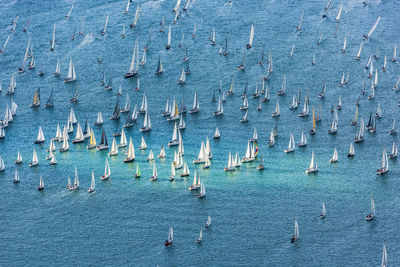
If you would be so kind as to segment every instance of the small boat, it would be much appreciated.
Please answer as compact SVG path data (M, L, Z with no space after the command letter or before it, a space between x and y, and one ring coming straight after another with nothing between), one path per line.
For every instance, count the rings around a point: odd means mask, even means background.
M50 155L50 160L49 164L52 165L56 165L57 163L57 161L55 155L51 152L50 151L51 157Z
M147 156L147 160L149 161L153 161L155 157L154 158L154 154L151 148L148 158Z
M171 174L169 178L169 181L174 181L176 174L175 169L172 161L171 164Z
M71 82L76 81L77 77L76 78L76 73L73 62L72 63L72 58L70 58L69 68L67 78L63 81L66 83L67 83Z
M382 259L381 263L381 267L387 267L387 263L388 261L387 256L386 245L384 244L383 243Z
M247 45L246 46L247 49L250 49L252 46L253 41L254 37L254 24L252 24L251 27L250 35L249 37L249 41Z
M251 162L255 160L255 155L254 146L252 146L250 144L250 140L248 140L247 147L245 155L245 157L243 157L242 162L243 163ZM254 143L252 144L254 145Z
M296 28L297 31L301 30L303 21L304 13L304 11L302 11L302 12L298 26Z
M314 108L313 109L313 127L310 131L310 135L315 135L316 133L316 122Z
M48 99L45 105L45 108L50 108L54 107L54 95L53 90L52 88Z
M15 164L20 164L24 161L22 161L22 157L19 149L18 151L17 158L15 162Z
M37 144L44 143L45 141L45 139L42 128L43 127L39 126L39 129L37 138L35 142L35 144Z
M110 15L108 13L106 19L105 24L103 30L101 30L101 35L105 35L106 33L107 28L108 24L109 18Z
M30 46L31 40L30 38L29 38L27 47L25 53L25 54L22 65L18 68L18 72L21 74L25 72L24 68L27 60Z
M109 146L107 140L106 134L104 128L102 128L102 135L100 143L97 147L96 149L99 150L104 150L109 148Z
M171 25L169 25L168 37L166 47L165 45L166 50L169 50L171 46Z
M34 147L33 151L33 155L31 163L29 163L30 168L31 167L39 165L38 157L36 151ZM4 166L4 160L3 162L3 168Z
M397 157L398 151L396 140L394 140L393 143L392 147L392 151L388 156L389 159L393 159Z
M294 138L292 133L290 136L289 146L288 144L288 146L284 151L285 153L289 153L294 151L295 149L295 143Z
M125 24L123 24L123 29L121 34L121 38L125 38L126 36Z
M0 158L0 171L4 171L5 170L5 166L4 159L1 155Z
M307 117L309 114L309 99L307 95L304 99L304 103L302 112L300 114L299 112L299 117Z
M140 9L139 4L138 4L135 14L134 20L132 24L130 24L130 28L135 28L137 24L139 17Z
M308 169L306 171L307 174L314 173L318 172L318 168L316 159L314 153L313 149L312 151L312 155L310 165Z
M156 181L157 179L157 174L158 176L157 171L156 164L154 161L153 166L153 174L150 178L150 181Z
M19 183L20 179L19 173L17 169L16 168L14 176L13 183Z
M147 149L147 145L143 136L142 135L141 144L139 147L139 150L143 150Z
M213 116L219 116L223 115L223 104L221 98L222 97L219 97L218 102L217 112L216 110L213 114Z
M386 151L386 150L384 147L382 154L382 163L381 168L377 170L377 175L382 175L387 173L389 169L388 158Z
M204 198L206 196L206 192L204 183L202 180L200 188L200 192L198 196L198 198Z
M186 177L190 175L190 171L188 165L187 166L186 162L184 162L183 167L183 171L180 176L182 177Z
M336 112L332 122L329 131L328 129L328 134L335 134L337 133L338 125L337 117L337 113Z
M90 134L90 141L88 146L86 147L89 149L95 148L97 145L95 137L93 130L94 129L91 129Z
M104 181L102 180L106 180L110 178L111 172L109 163L107 157L105 163L105 167L104 176L103 174L100 178L100 180Z
M180 130L184 130L186 127L185 120L184 122L183 116L183 112L182 114L181 112L180 117L178 128Z
M375 118L380 119L382 116L382 111L380 105L380 103L378 103L378 105L377 110L375 114Z
M72 5L69 11L65 17L67 19L69 19L71 14L74 7L74 5Z
M196 243L201 243L202 239L202 229L200 229L200 233L198 239L197 238Z
M294 229L294 233L291 239L291 243L293 243L297 241L299 237L299 232L297 220L295 220L294 223L295 227Z
M301 147L305 146L307 145L307 141L306 136L304 133L305 132L302 132L300 144L299 142L298 146Z
M375 213L375 205L372 193L371 192L370 208L370 215L369 213L366 217L366 221L372 221L374 219Z
M274 145L275 143L275 136L273 131L271 131L269 140L268 141L268 146L270 147Z
M150 117L146 109L143 125L141 129L140 127L140 132L144 132L152 130L151 129L151 122Z
M361 41L358 51L355 58L357 60L359 60L361 56L361 52L363 47L363 41Z
M196 164L205 163L208 157L208 154L206 150L206 147L203 141L202 140L200 151L196 160L193 161L193 164Z
M330 163L334 163L338 162L338 153L336 148L335 147L334 152L332 157L329 161Z
M177 82L177 84L184 84L186 82L186 78L185 71L183 68L182 71L180 78Z
M260 162L261 163L257 166L257 170L264 170L265 168L263 157L261 157Z
M280 114L279 100L277 97L275 111L273 112L271 116L274 117L278 117Z
M348 159L350 157L354 157L355 153L353 142L351 142L350 147L349 153L347 155Z
M227 167L224 168L224 170L225 172L230 171L235 171L236 169L233 163L233 160L232 155L230 150L228 158L228 163Z
M392 128L389 132L390 135L392 135L396 134L395 126L396 122L396 119L394 118L392 126Z
M88 190L88 193L92 193L95 192L95 178L94 173L92 170L91 185Z
M212 217L208 216L207 221L205 225L205 228L209 228L211 225L211 218Z
M246 55L245 50L244 50L242 59L240 64L237 68L237 70L244 70L245 68L245 63Z
M35 90L35 92L33 100L31 105L29 106L33 107L37 107L40 106L40 86L39 88Z
M291 58L293 56L295 48L295 44L293 44L291 50L290 55L289 53L289 58Z
M141 176L140 167L139 169L139 164L137 163L135 176L133 177L138 178L142 177Z
M363 35L363 38L367 40L370 39L371 36L377 27L380 21L381 17L379 15L378 17L374 24L368 33ZM362 2L365 3L367 3L367 1Z
M284 75L282 81L281 87L279 91L276 93L279 95L283 95L285 94L286 84L286 75Z
M41 191L44 190L44 183L42 175L40 175L40 180L39 185L37 189L37 190Z
M112 78L110 77L108 82L106 86L103 88L107 91L113 90L112 89Z
M75 139L72 140L72 143L79 143L84 142L85 139L83 133L82 129L79 123L78 122L78 126L77 127Z
M172 245L173 239L173 229L171 225L169 228L169 231L168 238L169 239L165 240L165 245L166 247Z
M129 69L127 73L125 73L124 77L126 78L130 78L135 76L138 74L139 58L138 42L136 38L134 49L133 52Z
M228 54L228 39L226 35L224 50L223 52L223 56L227 56Z
M346 51L347 40L345 36L344 40L343 47L341 51L343 53L347 52Z
M130 137L130 139L129 143L127 156L124 160L125 163L134 161L135 159L135 152L132 140L132 137Z
M248 109L247 109L245 114L244 117L239 121L243 123L244 122L248 122Z
M400 75L397 80L395 86L394 84L393 90L396 91L399 89L400 81Z
M199 102L197 92L197 90L195 90L194 98L193 102L193 106L192 109L189 110L190 115L191 114L198 113L200 110L199 106Z
M118 154L118 148L115 137L113 137L113 139L111 149L109 153L107 154L110 156L114 156Z
M325 205L326 204L322 203L322 211L320 215L321 220L322 219L326 217L326 212Z
M322 89L319 95L318 94L318 98L323 98L325 96L326 86L326 81L325 81Z
M394 51L393 56L391 61L394 62L396 61L397 57L397 47L395 43L394 46Z

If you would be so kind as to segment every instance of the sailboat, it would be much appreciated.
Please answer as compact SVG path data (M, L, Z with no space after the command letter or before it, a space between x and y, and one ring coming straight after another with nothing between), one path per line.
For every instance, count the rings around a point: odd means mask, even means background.
M336 163L338 160L338 153L336 148L335 147L334 152L332 158L329 160L331 164L332 163Z
M101 111L99 111L97 117L97 119L94 125L99 126L103 124L103 120Z
M138 41L136 38L133 52L129 69L127 73L125 73L124 77L126 78L130 78L136 76L138 73L139 55L138 45Z
M127 156L124 160L125 163L134 161L135 159L135 151L132 140L132 138L131 136L129 143Z
M72 5L69 11L65 17L67 19L69 19L72 11L74 7L74 5Z
M197 238L196 243L201 243L202 239L202 235L203 237L202 233L202 229L200 229L200 233L198 239ZM187 0L189 1L191 0Z
M345 36L344 40L343 47L341 51L343 53L347 52L346 51L347 40Z
M216 110L213 114L213 116L219 116L223 115L223 104L221 98L222 97L219 97L218 102L217 112Z
M39 163L37 154L35 148L33 150L33 155L31 163L29 165L30 167L37 166Z
M95 192L95 178L93 170L92 172L91 181L91 185L88 190L88 193L92 193Z
M190 175L190 171L188 166L186 162L184 162L183 167L183 171L180 176L182 177L186 177Z
M304 99L303 111L300 114L299 112L299 117L307 117L309 114L309 99L307 95Z
M171 163L171 174L169 178L169 181L173 181L175 178L176 174L175 169L172 161Z
M252 143L257 142L258 139L258 135L257 130L258 129L254 128L252 140L251 138L250 142Z
M240 110L247 110L248 108L248 100L246 95L243 99L243 102L240 108Z
M395 86L394 84L393 90L396 91L399 89L400 81L400 75L397 80Z
M280 98L277 98L276 103L275 111L273 112L271 116L274 117L278 117L280 114L279 99Z
M107 154L110 156L114 156L118 154L118 148L115 137L113 137L113 139L111 149L109 153Z
M216 44L215 37L215 29L213 26L212 30L211 41L211 45L215 45Z
M268 146L270 147L274 145L275 143L275 136L273 130L272 130L270 134L270 137L268 141Z
M147 160L150 161L154 160L155 156L154 158L154 154L151 148L148 158L147 156Z
M382 154L382 163L381 168L377 170L377 175L382 175L387 173L389 169L388 158L386 151L386 150L384 147ZM396 149L397 151L397 148Z
M312 152L312 156L309 168L306 171L307 174L314 173L318 172L318 168L316 160L313 149Z
M243 163L251 162L255 160L255 158L254 151L252 146L250 146L250 140L248 140L247 147L245 155L245 157L243 157L242 162Z
M148 50L144 49L143 48L143 52L142 59L139 64L140 66L144 66L146 63L146 56L147 52L146 51Z
M35 92L33 100L31 105L29 106L33 107L37 107L40 106L40 88L39 88L35 90Z
M44 190L44 183L42 175L40 175L40 180L39 185L37 189L37 190L42 191L40 190Z
M366 217L366 221L370 221L374 219L375 213L375 204L372 193L371 192L370 208L370 215L369 213Z
M4 160L2 156L0 156L0 171L4 171L5 169L5 165Z
M110 178L111 172L109 163L107 157L105 163L105 168L104 175L103 175L99 178L102 180L106 180Z
M394 46L394 51L393 56L391 61L394 62L396 61L397 57L397 47L395 43Z
M126 36L125 24L123 24L123 30L122 28L121 38L125 38Z
M326 88L326 81L325 81L322 89L319 95L318 94L318 98L323 98L325 94Z
M171 46L171 25L169 25L168 36L167 43L165 47L168 51L169 50Z
M100 143L97 147L96 149L99 150L104 150L109 148L109 146L107 140L106 134L104 128L102 128L102 135Z
M321 220L322 219L326 217L326 212L325 205L326 204L322 203L322 211L320 215Z
M15 90L17 86L16 84L16 80L14 74L12 74L10 79L10 83L8 87L8 92L7 90L6 95L13 95Z
M140 128L140 131L143 132L150 131L151 129L151 122L150 117L147 111L146 109L145 116L142 128Z
M109 18L110 15L108 13L106 19L105 24L103 30L101 30L101 35L105 35L106 33L107 28L108 24Z
M139 17L140 9L139 4L138 4L135 14L134 20L132 24L130 24L130 28L135 28L137 24Z
M396 119L394 118L392 126L392 128L389 132L390 135L392 135L396 134L395 126L396 122Z
M63 136L63 142L62 147L58 150L61 152L65 152L69 150L68 136L67 133Z
M113 114L110 117L111 120L116 120L120 118L120 108L118 99L117 99Z
M368 40L368 38L369 40L371 36L373 32L374 32L378 25L380 21L381 17L379 15L378 17L374 24L368 33L363 35L364 39Z
M154 161L153 166L153 174L150 178L150 181L156 181L157 179L158 174L157 173L156 163Z
M361 53L363 46L363 41L361 41L357 54L355 58L357 59L355 60L359 60L361 55Z
M173 239L173 229L171 225L169 228L169 231L168 238L169 239L165 240L165 245L166 247L170 245L172 245Z
M297 220L295 220L294 223L294 233L292 238L291 239L291 243L293 243L297 241L299 237L299 232Z
M224 170L225 172L230 171L235 171L236 169L233 163L233 160L231 150L229 153L228 159L228 163L227 167L224 168Z
M246 53L244 49L243 54L243 56L240 64L237 68L237 70L243 70L245 69L245 65Z
M384 59L384 61L382 69L384 71L386 71L387 67L387 58L385 54ZM371 76L372 78L372 74L370 74L369 77ZM372 62L371 63L372 65Z
M279 95L283 95L285 94L286 84L286 75L284 75L282 81L281 87L279 91L276 93Z
M189 110L190 115L191 114L198 113L200 110L199 106L199 102L197 92L197 90L195 90L194 98L193 102L193 106L192 109Z
M198 196L198 198L204 198L206 196L206 192L204 183L202 180L200 188L200 192Z
M143 150L147 149L147 145L143 136L142 135L141 144L139 147L139 150Z
M44 143L45 141L45 139L42 128L43 127L39 126L39 129L37 138L35 142L35 144L37 144Z
M207 221L205 225L205 228L209 228L211 225L211 218L212 217L208 216Z
M301 30L303 21L304 13L304 11L302 11L302 12L298 26L296 27L297 31Z
M14 180L13 178L13 183L19 183L20 179L19 173L17 169L15 169Z
M18 151L17 158L15 162L15 164L21 164L22 162L22 157L19 149Z
M285 149L284 152L287 153L293 152L295 149L295 143L294 139L293 134L290 135L290 139L289 143L288 148Z
M138 113L143 114L145 114L147 110L147 98L145 93L144 92L143 96L140 109L139 109Z
M72 140L72 143L79 143L84 142L84 138L85 140L82 129L80 124L78 122L78 126L77 127L75 139Z
M336 112L332 122L329 131L328 129L328 134L335 134L337 133L338 125L337 118L337 114Z
M55 47L55 35L56 27L56 23L54 23L53 28L52 38L50 42L51 47L50 48L51 51L53 51Z
M248 44L246 46L247 49L250 49L252 46L253 41L254 37L254 24L252 24L251 27L250 35Z
M340 21L340 17L342 12L343 6L344 5L340 5L338 14L337 15L335 19L336 23L339 23Z
M161 58L161 56L159 56L158 64L157 69L155 73L157 75L162 74L163 70L163 66Z
M11 37L11 35L8 35L8 36L4 44L2 49L0 49L0 54L3 54L5 51L9 41Z
M310 135L315 135L316 131L316 122L314 108L313 109L313 127L310 131Z
M392 151L388 156L389 159L393 159L397 157L398 151L396 140L394 140L393 143L392 147Z
M208 155L208 154L206 150L206 147L203 141L202 141L200 149L198 156L196 160L193 160L193 164L196 164L205 163L206 159L207 161Z
M350 157L354 157L355 154L354 145L352 141L350 144L350 149L348 154L347 155L348 159Z
M77 103L78 101L79 87L77 84L76 89L73 96L72 97L71 99L70 97L70 102L73 103Z
M112 78L110 77L108 82L106 86L103 88L107 91L113 90L112 89Z
M220 132L218 128L219 127L217 127L214 134L213 138L215 139L219 139L220 137Z
M25 72L24 68L28 57L29 48L30 48L31 39L29 39L28 42L24 57L23 62L19 68L18 67L18 72L21 74Z
M186 70L182 69L181 75L178 81L177 80L177 84L184 84L186 81L186 76L185 71Z
M72 61L72 58L70 58L69 68L67 78L63 81L66 83L76 81L76 73L74 65Z

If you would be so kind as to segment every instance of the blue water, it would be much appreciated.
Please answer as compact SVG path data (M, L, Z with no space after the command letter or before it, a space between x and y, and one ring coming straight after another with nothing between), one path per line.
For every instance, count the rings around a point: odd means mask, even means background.
M0 56L0 78L3 88L0 103L2 114L11 97L4 94L12 73L16 73L17 88L13 99L19 106L17 115L6 129L6 138L0 141L0 154L5 158L6 170L0 174L0 241L0 266L54 265L215 266L250 265L259 266L377 266L380 262L383 242L387 247L390 266L400 265L398 220L399 216L399 162L390 159L390 172L382 178L375 174L380 165L382 149L390 150L394 137L388 135L393 119L397 117L397 93L391 89L400 73L398 63L388 62L387 72L381 70L384 55L392 57L394 44L399 40L398 17L400 5L397 1L373 1L365 8L360 1L345 1L337 37L333 37L339 2L333 1L327 20L320 18L326 1L236 1L232 3L195 0L172 28L172 48L166 51L167 33L159 33L159 23L164 15L167 25L173 20L174 1L141 1L138 27L130 30L137 4L133 2L127 16L123 14L127 1L75 1L70 20L64 18L73 1L42 1L0 1L0 46L10 33L12 20L18 13L19 21L5 53ZM125 148L110 160L112 175L109 181L101 182L99 176L104 172L105 151L88 151L85 144L70 145L70 152L56 154L58 165L49 167L45 157L50 138L55 136L57 123L65 124L72 106L81 125L88 119L93 123L99 110L103 113L108 140L111 145L113 132L125 122L126 115L122 115L119 122L108 120L117 99L124 103L127 92L133 104L140 104L144 91L147 95L152 126L150 133L139 133L144 117L139 115L137 124L126 133L133 138L143 178L133 179L137 163L123 164ZM167 97L185 98L187 109L191 107L195 89L199 95L201 113L185 116L187 128L182 133L186 160L192 173L201 141L212 136L216 126L221 130L221 141L210 140L214 157L210 170L198 169L207 189L207 198L201 199L186 189L194 177L168 182L173 149L167 148L166 160L156 160L159 175L158 182L149 182L153 166L145 161L151 148L155 154L171 139L173 125L161 116ZM313 138L307 135L309 145L290 154L283 153L293 132L297 144L302 132L312 128L312 117L298 118L302 103L297 111L288 110L293 96L299 90L310 97L310 107L322 107L322 119ZM363 81L367 81L367 92L360 96L359 116L365 120L381 104L383 115L378 121L376 134L366 133L364 142L356 145L354 159L345 158L359 127L350 125ZM266 170L256 171L257 162L246 164L234 173L224 173L229 151L245 153L247 141L252 135L254 127L258 129L260 155L264 155ZM262 111L255 111L258 101L251 98L256 85L266 73L267 68L257 65L263 48L272 53L274 68L269 84L272 100L262 104ZM141 55L150 26L152 31L147 64L139 69L141 88L135 92L136 79L124 79L123 75L128 69L135 39L139 41ZM223 117L215 118L211 115L217 104L209 101L220 80L227 92L232 75L235 79L235 96L227 97ZM374 101L367 101L370 81L364 67L370 54L374 54L378 46L379 59L372 61L380 74ZM33 42L37 68L20 75L15 72L22 61L29 36ZM69 57L73 57L78 79L72 85L52 76L58 56L61 62L63 80L67 75ZM184 87L176 84L183 66L184 49L177 46L185 33L184 47L188 48L191 72ZM333 117L330 111L331 103L336 106L340 94L344 107L338 112L339 128L336 136L327 133ZM354 60L363 34L367 32L379 15L383 18L371 39L365 42L360 61ZM249 85L249 123L239 123L244 113L240 110L241 96L246 80ZM253 48L246 51L246 71L237 71L252 23L256 25ZM283 75L287 77L286 95L279 97L282 115L277 119L271 118ZM75 165L79 172L81 191L71 192L66 190L67 177L73 175ZM311 150L315 151L320 173L308 176L304 172L311 158ZM376 202L376 219L370 223L363 220L369 212L371 192ZM113 90L109 92L99 85L103 71L113 79ZM269 133L276 123L280 132L274 147L267 147ZM203 243L194 243L209 214L213 221L211 229L203 231ZM41 88L42 106L36 109L29 107L37 87ZM289 243L295 218L299 222L300 238L296 244ZM44 104L52 88L55 93L55 109L44 109ZM38 151L40 165L34 168L28 167L34 146ZM171 224L174 228L174 245L168 248L163 247ZM96 193L90 195L85 191L89 187L92 170L97 178ZM43 145L33 145L40 125L47 140ZM165 70L162 76L154 76L159 54L163 60ZM85 21L85 35L70 39L75 25L80 32L83 17ZM77 83L80 89L79 104L68 103ZM57 23L55 51L49 49L53 23ZM229 56L218 56L219 48L223 46L228 35ZM216 46L211 46L207 38L213 26L216 30ZM341 88L339 83L343 72L350 74L349 84ZM144 153L137 150L143 134L149 147ZM110 18L106 37L99 35L108 13ZM336 146L340 162L332 165L328 162ZM16 185L12 183L15 167L20 172L21 182ZM20 148L24 162L21 166L13 165ZM40 173L44 177L45 191L37 192ZM326 96L322 100L316 97L327 80ZM319 219L322 201L326 204L327 218ZM303 29L298 33L295 29L304 9ZM42 61L46 72L42 78L36 74ZM345 35L348 43L347 53L340 53ZM191 39L194 23L198 23L196 38ZM31 22L26 33L21 31L29 17ZM116 96L119 84L124 89L124 96ZM120 38L123 23L127 33L125 40ZM101 129L94 127L96 138L100 141ZM295 51L292 58L287 58L294 43ZM316 66L310 65L315 53ZM97 64L98 55L102 57L102 64ZM316 44L322 32L322 44Z

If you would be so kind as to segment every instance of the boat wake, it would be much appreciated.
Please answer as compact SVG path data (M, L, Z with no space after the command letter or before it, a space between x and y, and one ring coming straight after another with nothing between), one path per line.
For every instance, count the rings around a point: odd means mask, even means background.
M89 33L87 34L86 34L84 38L78 46L77 48L79 49L80 48L93 42L94 40L94 38L93 33Z

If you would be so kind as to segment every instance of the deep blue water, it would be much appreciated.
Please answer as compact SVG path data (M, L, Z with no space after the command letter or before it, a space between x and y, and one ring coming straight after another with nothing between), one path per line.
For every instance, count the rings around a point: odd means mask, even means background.
M376 266L380 264L382 244L386 243L390 267L400 265L399 245L399 163L390 159L390 172L382 178L375 174L380 165L382 149L390 150L394 137L387 135L397 114L399 96L392 89L400 73L398 63L388 62L387 72L381 71L385 53L390 58L400 35L398 27L399 2L393 1L373 1L365 8L360 1L345 1L336 38L334 21L340 2L333 1L327 19L320 18L327 1L236 1L232 3L195 0L172 28L172 48L165 51L168 24L172 21L175 1L145 1L140 3L140 16L137 29L129 29L138 3L132 3L128 15L123 14L127 1L76 1L69 21L64 18L72 1L0 1L0 47L10 33L12 19L18 14L19 20L5 53L0 56L0 78L3 89L0 98L1 117L11 98L5 94L12 72L16 75L17 87L13 99L19 105L17 114L6 130L6 138L0 141L0 154L5 158L6 170L0 174L0 238L1 242L0 261L1 266L52 265L215 266L249 265L260 266ZM133 179L137 163L123 164L125 149L110 159L112 175L109 181L101 182L99 177L104 171L105 151L88 151L85 144L70 145L70 152L56 155L59 165L49 166L45 158L50 138L55 136L57 122L65 125L71 106L82 125L87 118L93 124L98 111L102 111L109 143L113 132L125 122L126 115L122 115L119 122L108 120L117 99L124 103L127 92L133 104L140 104L144 91L147 95L153 131L143 134L149 147L145 152L139 152L143 116L139 115L137 124L126 133L133 138L143 178ZM166 160L156 160L159 175L158 182L149 182L153 166L145 161L151 147L156 155L162 145L166 146L172 135L173 124L161 116L167 98L180 100L184 94L187 109L191 107L195 89L199 94L201 113L185 116L187 128L182 133L186 160L192 173L201 141L212 136L216 126L221 130L221 141L210 140L214 157L210 170L198 170L207 188L207 198L201 199L186 189L194 177L168 182L173 149L167 148ZM301 107L296 111L289 110L293 93L310 96L310 107L322 107L322 121L317 124L317 135L308 138L308 146L289 154L283 153L293 132L297 144L302 131L308 132L312 125L312 117L298 118ZM254 127L258 129L260 155L264 155L266 170L256 171L257 162L244 165L234 173L224 173L229 151L245 153L247 141L252 135ZM365 120L381 104L383 115L378 121L376 134L365 133L365 142L356 145L354 159L346 158L350 143L357 134L358 126L349 126L355 111L355 101L360 94L359 116ZM255 111L258 101L251 98L256 85L266 73L267 67L258 65L263 47L266 55L271 51L275 68L268 83L272 100L262 104L262 111ZM140 54L148 36L149 26L152 31L146 66L139 68L140 90L135 92L136 79L124 79L123 75L128 69L135 40L139 40ZM227 97L222 118L212 117L217 104L209 101L222 79L223 91L227 91L232 75L235 79L235 96ZM377 47L380 59L372 60L379 73L379 84L372 101L367 100L370 81L364 66ZM15 72L22 61L29 36L33 44L37 68L20 75ZM61 62L62 80L67 75L69 58L73 57L78 79L72 85L52 76L58 56ZM182 34L189 54L191 72L184 87L177 84L183 65L184 48L178 47ZM339 130L335 136L327 133L333 117L330 111L331 103L336 106L340 94L344 107L338 112ZM246 81L249 85L249 123L239 123L244 113L238 109L243 101L240 97ZM365 41L360 61L354 60L363 35L369 30L379 15L382 19L371 40ZM237 71L253 22L255 26L254 47L246 51L246 71ZM287 77L286 95L279 97L281 115L277 120L271 117L283 75ZM80 192L66 191L67 176L73 176L74 166L78 169L81 185ZM311 158L311 149L316 155L320 173L308 176L304 172ZM371 191L376 202L376 219L370 223L363 220L369 211ZM106 91L99 84L103 71L113 79L113 91ZM214 220L211 229L203 231L203 243L195 244L200 228L204 226L208 215ZM276 123L280 132L274 147L267 147L269 133ZM37 87L41 88L42 106L36 109L29 107ZM299 222L300 240L294 244L289 243L295 218ZM169 225L174 226L174 246L167 248L163 247ZM86 192L92 170L97 178L96 193L91 195ZM46 141L43 145L33 145L39 125L43 127ZM52 88L55 93L55 109L45 109L44 104ZM75 27L80 31L83 17L85 21L85 34L72 41L70 37ZM41 163L35 168L28 167L35 146ZM55 21L57 25L55 51L50 51L49 42ZM77 83L80 87L79 104L68 103ZM154 76L159 54L163 60L164 72L162 76ZM219 48L223 46L228 35L229 56L218 56ZM207 39L213 26L216 30L216 45L212 47ZM349 84L341 88L339 84L343 72L350 74ZM110 18L106 37L99 35L108 13ZM332 165L328 162L336 146L340 162ZM13 165L19 148L25 163L19 166ZM40 174L45 178L45 191L37 192ZM22 176L18 185L12 183L15 167ZM323 221L319 217L322 202L326 204L327 216ZM304 9L303 29L298 33L295 28ZM324 100L317 97L326 79L327 89ZM166 23L165 33L159 33L159 23L164 15ZM42 61L46 72L42 78L36 74ZM340 53L345 35L348 45L346 53ZM367 81L367 92L360 96L363 81ZM198 23L196 38L191 38L194 23ZM21 31L29 17L31 22L26 33ZM120 37L123 23L126 27L126 39ZM95 127L96 140L100 141L101 129ZM124 90L123 96L116 96L119 84ZM295 47L293 58L288 57L293 43ZM322 32L322 44L316 44ZM310 65L315 53L316 65ZM99 54L103 64L96 64Z

